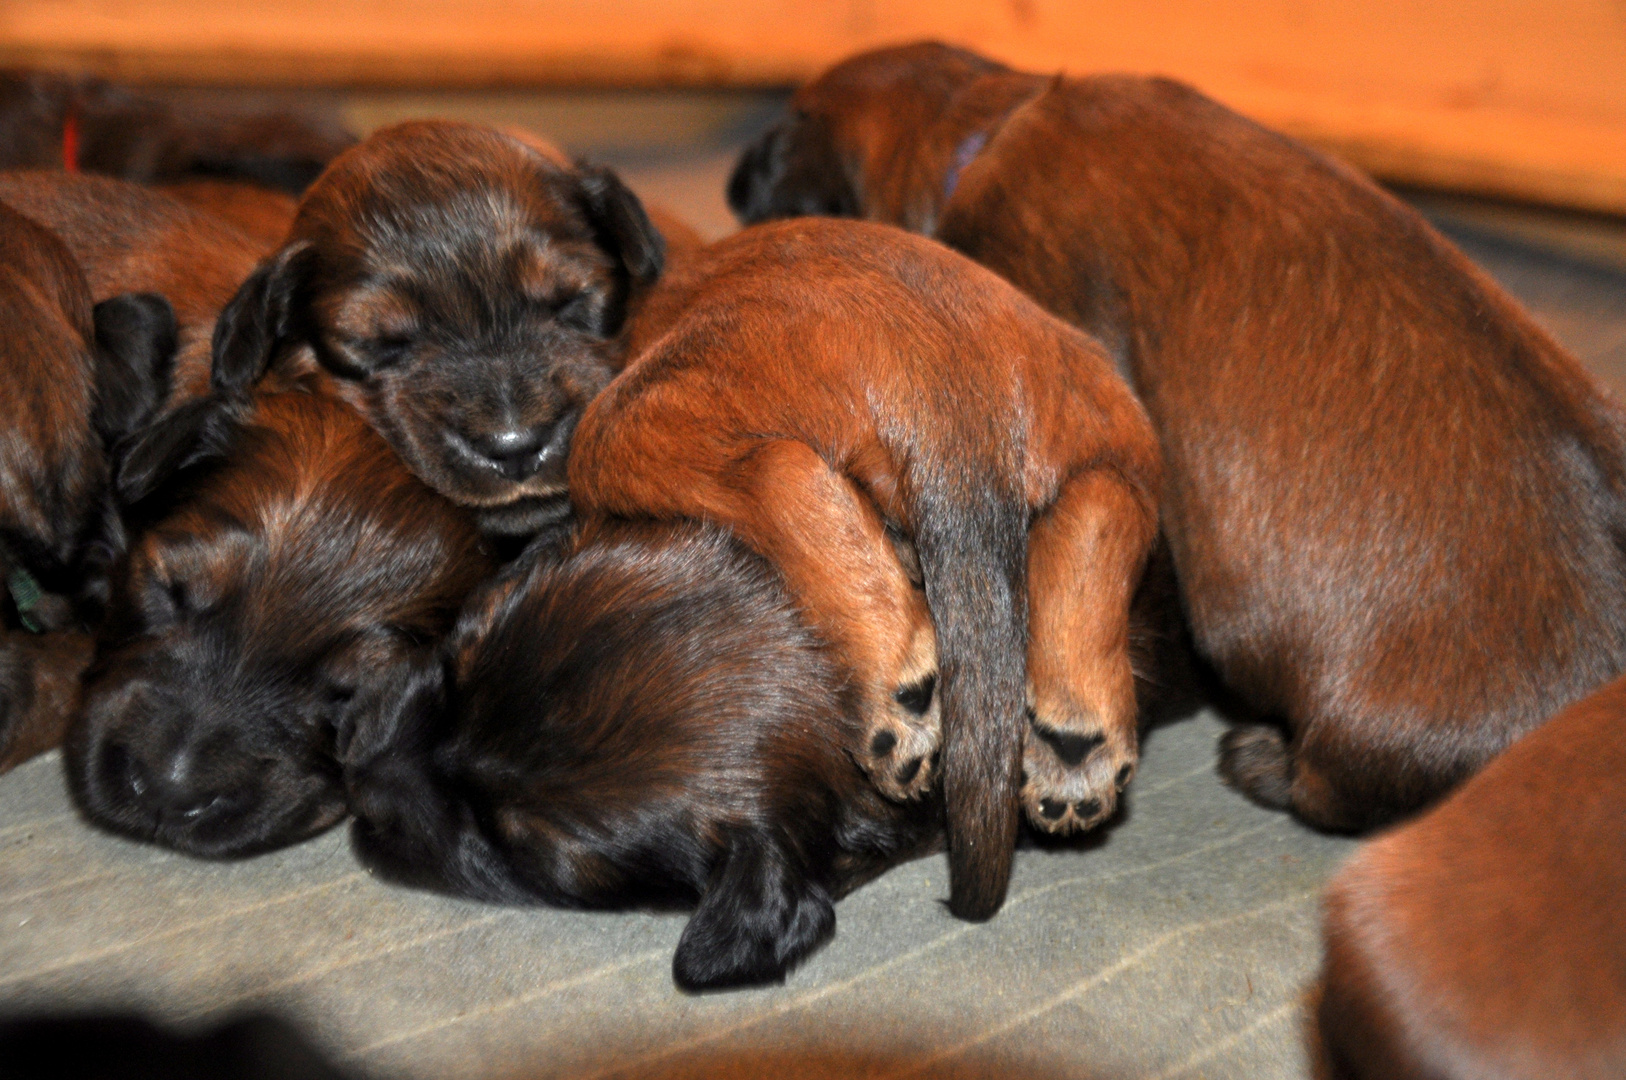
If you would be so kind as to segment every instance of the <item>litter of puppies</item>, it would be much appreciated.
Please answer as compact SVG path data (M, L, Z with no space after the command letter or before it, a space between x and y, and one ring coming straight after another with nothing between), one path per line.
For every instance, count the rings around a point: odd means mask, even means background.
M524 135L435 120L396 125L360 141L314 129L148 112L154 166L0 172L0 308L10 326L1 375L0 553L7 579L0 657L0 769L61 742L74 800L92 824L204 858L238 857L298 842L348 819L360 860L397 882L500 903L692 909L672 970L689 991L777 982L834 933L838 898L899 862L946 850L951 912L978 921L999 912L1020 831L1065 835L1112 828L1150 715L1214 679L1235 719L1218 767L1247 796L1326 830L1365 831L1441 806L1372 848L1333 886L1321 1021L1333 1076L1472 1075L1498 1056L1499 997L1475 998L1444 934L1451 874L1417 870L1441 844L1505 866L1488 830L1525 783L1549 799L1574 769L1551 764L1560 723L1607 740L1626 656L1626 416L1525 313L1417 215L1361 176L1168 80L1034 76L943 45L916 45L854 57L807 86L738 163L727 196L747 228L710 246L643 206L618 178ZM1555 853L1539 890L1582 874L1575 906L1553 905L1544 997L1575 1022L1571 1038L1532 1042L1536 1075L1583 1075L1574 1061L1619 1038L1626 992L1587 966L1626 947L1626 930L1587 921L1622 870L1619 844L1589 866ZM0 78L0 127L18 148L73 135L73 165L103 162L101 111L148 108L91 83L11 113ZM196 162L194 129L222 132L238 167ZM1447 1007L1465 1026L1422 1037L1406 1019ZM1486 871L1479 886L1515 893L1522 879ZM1483 949L1482 967L1537 960Z

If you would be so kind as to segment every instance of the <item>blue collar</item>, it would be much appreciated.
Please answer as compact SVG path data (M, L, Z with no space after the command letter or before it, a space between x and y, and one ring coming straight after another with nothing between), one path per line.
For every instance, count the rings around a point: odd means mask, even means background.
M956 149L952 157L944 180L942 201L946 204L953 195L963 171L986 146L989 134L985 131L977 131L965 138Z

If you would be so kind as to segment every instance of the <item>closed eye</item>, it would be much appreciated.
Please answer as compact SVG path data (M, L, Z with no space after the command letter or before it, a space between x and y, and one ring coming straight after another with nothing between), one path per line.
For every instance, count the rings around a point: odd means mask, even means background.
M413 339L406 335L383 335L372 340L369 350L375 367L381 368L396 365L405 359L413 344Z

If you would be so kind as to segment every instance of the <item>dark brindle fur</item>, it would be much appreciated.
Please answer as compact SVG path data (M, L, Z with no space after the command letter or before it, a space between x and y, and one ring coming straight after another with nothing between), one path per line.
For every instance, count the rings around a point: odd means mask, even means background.
M384 709L449 626L463 597L490 569L473 520L416 480L375 433L345 405L325 395L288 392L245 398L241 392L258 372L217 372L220 394L190 403L141 433L118 474L132 537L102 647L86 682L84 710L67 738L68 775L77 803L91 820L115 831L206 857L236 856L295 841L330 825L345 813L341 763L370 746Z
M93 296L100 300L126 292L151 292L166 296L173 306L180 327L171 405L207 394L211 364L211 337L220 312L272 246L255 240L216 216L196 210L167 195L138 185L104 177L22 171L0 173L0 202L16 208L57 233L84 271Z
M619 367L618 335L631 291L653 281L662 267L662 242L635 197L606 169L562 167L533 141L478 127L447 122L414 122L382 130L335 160L304 197L287 244L250 279L221 318L219 346L223 353L297 369L319 367L423 480L448 497L479 509L486 527L497 533L524 534L560 516L565 509L564 462L580 410Z
M850 751L888 795L908 799L936 782L939 709L955 913L987 918L1002 902L1017 822L1017 790L1034 824L1049 828L1089 827L1109 817L1137 759L1136 705L1128 648L1128 606L1153 538L1160 463L1145 417L1095 342L1041 311L1002 281L941 247L880 226L824 222L764 227L716 244L654 291L631 336L651 345L589 406L578 429L570 467L571 500L588 514L720 522L773 562L853 679L867 733ZM1020 785L1024 704L1037 715ZM897 555L898 540L918 555L918 585Z
M191 107L128 91L97 78L21 69L0 70L0 168L65 168L65 153L75 148L73 167L141 183L172 182L199 177L234 178L298 194L328 162L356 140L351 134L314 116L286 110L232 110Z
M80 631L96 618L105 595L105 572L119 537L109 493L111 452L115 444L149 417L163 393L176 338L173 316L162 298L126 295L94 306L83 275L60 241L40 225L0 205L0 513L0 770L54 745L72 708L77 675L89 653ZM50 631L35 639L28 631Z
M1526 732L1626 667L1626 499L1622 417L1591 380L1519 307L1411 210L1351 171L1168 80L1113 76L1066 79L1023 74L957 49L922 44L857 56L798 92L789 118L746 153L730 185L731 202L747 221L801 213L859 214L934 235L999 272L1053 311L1099 335L1115 351L1157 426L1169 469L1162 516L1195 642L1232 691L1272 723L1241 726L1227 737L1221 769L1243 791L1327 828L1367 828L1428 803Z
M1341 1080L1605 1080L1626 1075L1626 924L1621 911L1626 879L1626 680L1616 680L1521 740L1433 811L1364 847L1330 884L1325 901L1326 952L1318 1024L1333 1076Z
M558 550L545 538L470 601L445 646L445 668L429 668L402 704L393 739L349 771L356 848L363 860L398 880L491 901L581 907L694 906L674 960L674 976L685 989L715 988L777 979L834 931L833 900L880 869L940 844L940 811L933 801L899 803L882 798L842 749L859 741L863 725L826 648L801 621L770 565L720 530L688 524L605 523L565 538Z

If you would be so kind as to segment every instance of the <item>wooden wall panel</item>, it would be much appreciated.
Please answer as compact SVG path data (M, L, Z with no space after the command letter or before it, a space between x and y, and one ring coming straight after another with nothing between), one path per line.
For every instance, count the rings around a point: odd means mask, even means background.
M1626 214L1626 0L1072 0L468 0L458 3L410 0L5 0L0 3L0 61L63 64L135 80L282 85L494 86L554 84L760 86L799 82L845 54L879 44L930 36L969 45L1021 66L1044 70L1143 70L1177 75L1271 124L1337 149L1381 176Z

